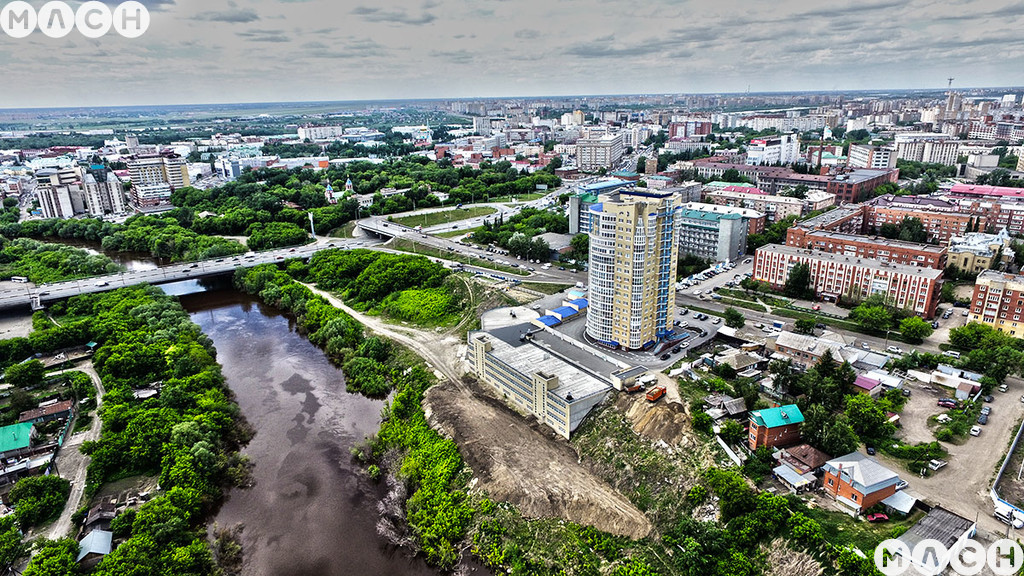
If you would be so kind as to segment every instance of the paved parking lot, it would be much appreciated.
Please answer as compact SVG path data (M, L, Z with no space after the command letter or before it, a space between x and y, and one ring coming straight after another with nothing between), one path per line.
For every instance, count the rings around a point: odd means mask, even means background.
M890 458L880 451L877 458L905 478L910 484L910 488L930 503L940 505L967 518L977 518L981 528L993 532L1005 532L1008 527L993 517L993 504L989 494L991 483L1018 422L1024 414L1024 405L1018 400L1024 391L1024 382L1018 379L1007 378L1009 389L1007 393L993 392L992 413L980 436L970 437L961 445L943 443L949 452L948 465L927 478L911 477L901 461ZM950 390L942 387L933 387L933 391L925 390L918 382L907 386L913 393L901 416L902 428L898 435L909 443L928 442L936 440L926 424L927 417L946 411L936 406L937 399L951 396Z

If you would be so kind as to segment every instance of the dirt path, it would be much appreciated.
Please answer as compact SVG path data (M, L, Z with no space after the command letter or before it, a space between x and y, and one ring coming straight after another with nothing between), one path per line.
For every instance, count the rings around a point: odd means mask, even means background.
M71 481L71 492L62 514L51 526L47 537L51 539L66 537L72 528L71 517L80 506L86 482L86 473L90 458L81 453L79 449L83 442L99 439L102 425L99 413L105 391L98 375L93 368L92 363L88 362L74 368L60 372L78 371L88 374L92 379L97 391L97 403L96 414L89 429L72 435L63 445L57 455L57 468L63 477Z
M461 341L451 334L434 334L396 326L384 322L378 318L361 313L346 305L342 300L327 292L308 284L302 284L315 293L323 297L336 307L343 310L372 331L392 339L412 349L426 361L431 368L438 371L453 382L460 382L462 371L455 368L459 365L457 351Z

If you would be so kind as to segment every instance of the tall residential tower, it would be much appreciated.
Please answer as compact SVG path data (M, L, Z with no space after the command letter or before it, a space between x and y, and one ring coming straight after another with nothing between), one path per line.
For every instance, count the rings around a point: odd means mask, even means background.
M664 337L672 328L679 236L676 220L681 200L679 193L620 191L609 196L602 203L591 206L589 279L590 285L587 334L604 345L632 349L644 348Z

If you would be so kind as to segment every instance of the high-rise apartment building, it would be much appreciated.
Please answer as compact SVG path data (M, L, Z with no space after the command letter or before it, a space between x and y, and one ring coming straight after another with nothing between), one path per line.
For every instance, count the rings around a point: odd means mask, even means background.
M95 165L90 167L83 177L83 183L86 211L91 215L101 217L106 214L121 214L126 212L126 204L121 182L114 173L102 165Z
M792 164L800 158L799 150L800 146L798 135L794 134L781 135L781 136L752 139L747 149L747 164L756 165L767 165Z
M621 160L624 151L622 135L620 134L581 139L577 141L577 163L582 170L596 170L603 167L608 168L612 167Z
M668 334L672 327L678 250L678 231L676 223L681 197L675 193L624 191L610 196L601 203L591 207L590 259L589 278L590 285L587 335L606 346L640 349L655 343Z
M172 193L176 189L191 185L186 159L176 154L154 156L144 156L133 159L128 162L128 168L132 186L131 191L131 203L138 209L151 209L169 205L169 200Z

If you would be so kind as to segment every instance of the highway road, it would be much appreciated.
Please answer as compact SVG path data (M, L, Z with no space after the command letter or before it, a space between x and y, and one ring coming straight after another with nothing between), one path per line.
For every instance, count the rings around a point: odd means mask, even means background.
M316 242L302 246L194 262L187 262L145 270L141 270L35 286L28 284L3 283L4 287L0 289L0 308L10 308L30 305L31 301L37 297L42 304L81 294L100 292L143 283L158 284L233 272L237 267L249 267L296 257L308 257L321 250L336 248L371 248L378 244L375 240L363 239L320 238Z

